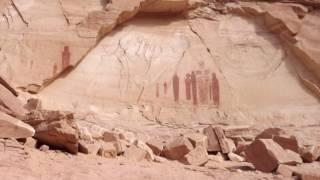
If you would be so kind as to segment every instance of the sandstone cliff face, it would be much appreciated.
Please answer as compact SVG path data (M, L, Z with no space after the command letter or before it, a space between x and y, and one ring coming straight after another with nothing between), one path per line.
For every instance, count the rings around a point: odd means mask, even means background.
M320 44L319 1L296 1L288 3L246 2L224 3L196 0L126 0L103 1L63 0L48 1L32 0L27 2L16 0L5 0L0 3L0 11L2 15L0 26L2 37L0 41L0 74L18 87L31 92L39 92L47 107L82 110L93 106L102 110L118 111L111 108L120 109L122 105L133 104L150 105L151 114L161 119L173 119L186 118L182 114L188 114L189 119L197 119L199 114L207 114L211 118L216 117L216 110L239 112L246 117L250 115L266 118L292 118L285 115L313 118L319 113L320 77L320 50L316 47ZM192 88L192 71L196 76L197 83ZM191 94L196 90L197 99Z

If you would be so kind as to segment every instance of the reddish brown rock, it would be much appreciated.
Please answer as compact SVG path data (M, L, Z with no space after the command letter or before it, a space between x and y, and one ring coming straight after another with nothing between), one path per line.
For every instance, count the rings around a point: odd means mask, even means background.
M182 158L192 150L193 150L193 146L192 144L187 138L183 137L176 137L178 138L174 138L165 145L162 155L167 158L171 160L179 160Z
M291 165L295 165L303 163L302 159L299 154L295 152L290 150L286 150L289 161L285 164Z
M320 146L316 146L312 145L313 146L308 146L300 148L300 155L302 158L304 162L308 162L309 163L317 160L320 156Z
M204 165L207 161L208 163L208 154L206 148L202 146L198 146L183 157L180 161L181 162L188 165L194 165L199 166Z
M297 153L299 153L299 149L298 140L293 136L288 136L282 135L278 136L278 135L273 137L273 140L277 143L282 147L285 149L288 149Z
M160 138L155 138L148 140L146 143L152 150L155 155L159 156L163 150L165 143L164 139Z
M286 135L285 131L279 128L269 128L263 131L263 132L256 136L256 139L271 139L275 136Z
M111 131L105 131L103 134L103 140L106 142L114 142L120 139L120 137L118 133Z
M217 152L221 150L218 138L212 126L208 126L208 127L204 129L204 134L207 136L208 140L208 146L207 151L210 152Z
M257 139L257 140L252 143L252 144L248 146L245 152L246 154L247 160L252 163L255 167L257 169L264 172L271 172L277 169L278 165L281 164L287 164L287 163L291 164L294 160L289 157L287 153L282 147L272 140L270 139Z

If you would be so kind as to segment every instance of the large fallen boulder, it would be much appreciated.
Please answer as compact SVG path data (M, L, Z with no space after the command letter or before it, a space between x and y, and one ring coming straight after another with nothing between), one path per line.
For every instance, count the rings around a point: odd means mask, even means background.
M29 125L19 120L4 113L0 112L0 138L24 138L31 137L35 134L35 130Z
M179 160L181 159L192 150L193 150L193 146L191 142L185 137L181 137L183 136L174 138L166 144L162 153L163 156L171 160Z
M192 165L199 166L204 165L207 161L208 163L208 154L206 148L203 146L198 146L183 157L180 161L181 162L187 165Z
M72 113L68 112L54 111L48 111L42 110L40 111L33 111L28 114L25 118L25 122L29 124L34 127L35 131L35 138L41 143L49 145L55 148L64 149L73 154L78 153L78 148L79 132L77 124L76 124Z
M320 159L320 146L310 145L311 146L307 146L300 148L300 154L304 162L306 162L310 163L318 159L319 157Z
M285 149L287 149L293 151L297 153L299 153L299 144L297 138L295 136L283 135L279 135L278 137L278 135L273 137L273 140Z
M221 150L218 138L212 126L209 126L203 130L203 133L207 136L208 142L208 146L207 151L210 152L216 152L221 151Z
M271 172L275 170L276 170L280 163L281 164L287 164L291 165L299 163L296 159L297 155L293 157L292 153L295 153L291 151L290 154L279 145L271 139L256 139L252 144L247 147L245 151L247 160L253 164L257 170L259 170L265 172Z

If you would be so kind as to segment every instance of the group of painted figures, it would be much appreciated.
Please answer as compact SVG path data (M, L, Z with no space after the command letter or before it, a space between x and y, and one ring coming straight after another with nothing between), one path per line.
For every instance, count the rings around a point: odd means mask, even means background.
M205 71L192 71L191 73L187 73L185 76L184 80L185 90L185 97L187 101L192 101L193 106L194 105L203 104L214 104L215 106L219 106L220 101L219 82L217 78L215 73L211 73L207 70ZM174 74L172 78L173 97L175 102L179 102L180 98L180 79L178 75ZM164 95L166 95L168 86L166 80L163 84L163 91ZM160 86L158 82L156 89L156 97L160 98Z

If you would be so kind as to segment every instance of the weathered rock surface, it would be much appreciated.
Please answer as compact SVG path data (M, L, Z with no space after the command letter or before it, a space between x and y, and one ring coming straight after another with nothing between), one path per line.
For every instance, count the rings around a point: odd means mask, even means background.
M194 149L192 144L187 138L183 137L177 137L175 138L174 138L168 142L166 144L163 151L163 156L171 160L179 160L181 159L187 154Z
M190 165L200 166L205 164L208 160L208 155L207 150L206 148L202 146L198 146L183 157L180 161L185 164Z
M19 120L4 113L0 112L0 138L24 138L31 137L35 134L35 130L29 125Z
M218 138L212 126L209 126L204 129L204 133L207 137L208 141L208 149L206 149L210 152L217 152L221 150L221 149Z
M248 161L252 163L255 167L255 168L264 172L270 172L276 170L280 163L281 164L296 164L296 157L289 157L292 156L287 154L289 153L285 151L282 147L272 140L270 139L259 139L255 141L246 149L246 156Z
M68 112L52 111L47 111L43 110L41 111L33 111L28 114L25 119L25 122L29 124L34 127L35 131L35 138L40 142L52 146L56 148L61 148L66 150L75 155L78 151L79 130L73 118L73 114Z
M21 101L17 99L18 98L7 89L4 86L0 85L0 111L3 107L3 109L7 109L8 110L4 112L14 116L19 116L19 117L23 116L26 112L26 111L23 106Z

